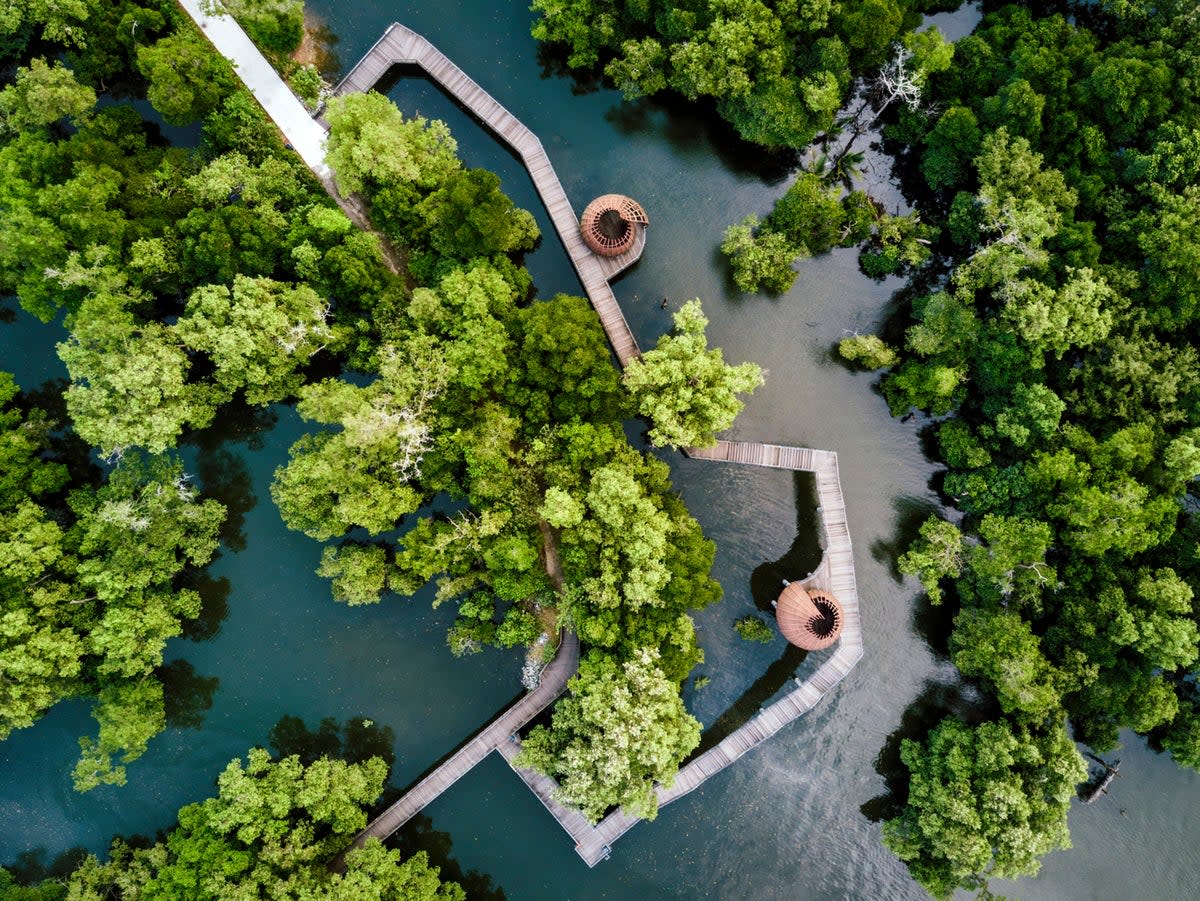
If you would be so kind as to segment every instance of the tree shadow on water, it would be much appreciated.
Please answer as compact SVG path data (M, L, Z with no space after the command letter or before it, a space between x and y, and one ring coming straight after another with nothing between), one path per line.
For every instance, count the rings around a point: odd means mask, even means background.
M202 727L205 714L212 707L214 694L219 686L220 679L215 676L201 676L197 674L192 664L185 659L176 659L157 668L156 675L163 686L166 721L169 727L181 729L198 729Z
M906 739L922 742L945 717L955 715L971 725L980 722L992 714L984 696L961 683L944 683L928 681L922 692L908 707L902 716L900 726L887 737L875 760L874 769L885 779L886 791L862 804L859 809L870 822L880 822L900 815L907 800L908 784L908 771L901 759L902 742Z
M182 440L204 451L215 451L228 442L243 443L251 450L261 450L264 446L263 436L277 424L278 416L272 408L251 406L239 395L231 401L220 406L212 423L205 428L187 432Z
M268 733L268 741L277 759L297 754L305 766L323 757L339 759L349 763L360 763L373 757L382 758L390 770L395 760L394 744L395 740L394 730L389 726L378 724L363 716L351 717L341 724L333 717L322 718L315 730L309 729L301 717L284 715Z
M19 885L32 886L47 880L63 880L76 870L88 855L88 850L81 846L76 846L57 855L47 863L48 854L44 846L19 853L13 862L5 866Z
M943 592L943 601L936 605L931 602L928 594L922 590L913 602L911 620L913 628L923 639L933 654L942 660L950 660L950 638L953 631L953 621L961 607L957 593L952 585Z
M770 665L764 674L757 679L714 723L703 731L700 744L694 752L693 757L706 752L750 720L761 708L764 703L770 699L793 678L799 666L806 659L808 652L789 643L780 658Z
M180 587L197 591L201 600L201 611L197 618L183 621L182 633L185 638L197 642L210 640L220 633L222 623L228 615L231 584L228 578L222 577L214 579L206 569L187 569L181 576Z
M792 472L796 512L797 535L791 546L779 559L760 564L751 574L750 587L757 608L774 616L773 605L783 587L784 580L797 581L805 578L818 568L823 555L820 539L817 508L818 502L815 477L811 472Z
M439 868L441 879L453 881L462 886L471 901L506 901L507 896L503 888L495 884L491 876L475 870L464 871L461 864L451 856L453 842L450 833L433 829L433 820L428 816L419 812L385 842L387 846L399 850L405 859L422 850L428 854L430 864Z
M743 139L731 125L719 115L713 102L706 99L691 101L672 91L664 91L654 95L616 104L604 113L604 117L622 136L651 135L666 142L677 157L703 158L715 153L725 170L741 175L751 176L768 185L779 184L789 177L799 164L799 154L793 150L771 151Z
M218 500L226 507L226 517L220 528L219 537L227 548L236 553L245 549L247 543L244 528L246 514L256 506L257 498L251 489L252 482L248 467L241 457L224 448L218 448L199 455L197 466L204 496Z
M55 430L50 436L48 450L51 458L66 465L72 476L71 488L84 484L99 485L103 473L93 460L93 449L74 432L71 419L66 406L65 393L69 385L67 379L57 378L44 382L35 389L21 391L17 398L17 404L24 412L36 407L45 412L54 424Z
M901 496L892 503L896 512L892 534L888 539L876 539L870 546L870 553L874 560L888 566L890 574L897 584L902 583L904 578L898 567L898 559L911 545L918 535L920 527L931 515L939 512L939 507L927 499L910 496Z
M310 62L317 67L322 76L328 80L335 81L342 68L340 58L335 48L341 39L325 20L306 8L304 25L305 29L305 40L301 48L305 55L305 61Z
M538 42L536 58L541 70L541 80L553 78L568 78L572 81L571 90L573 95L580 96L597 92L604 84L604 77L599 68L586 69L572 68L567 63L569 52L565 44Z

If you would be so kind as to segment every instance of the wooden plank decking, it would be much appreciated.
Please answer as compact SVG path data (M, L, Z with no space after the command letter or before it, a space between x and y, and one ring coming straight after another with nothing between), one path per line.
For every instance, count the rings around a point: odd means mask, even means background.
M817 668L786 695L766 707L722 741L681 768L672 787L657 789L660 807L692 791L808 711L836 687L863 655L861 624L851 545L835 452L771 444L721 440L713 448L686 450L695 459L813 472L816 476L824 553L821 564L802 584L832 591L844 609L842 637ZM420 66L520 155L623 367L641 353L608 282L640 257L645 239L644 230L635 248L621 257L606 259L593 254L582 241L576 216L538 137L422 36L395 22L338 86L336 94L369 90L393 65L406 63ZM512 764L521 747L515 732L556 699L578 666L578 640L569 633L538 687L493 721L377 818L354 840L353 848L372 836L387 837L495 749ZM612 843L639 821L617 810L593 826L578 811L562 806L556 799L557 784L545 775L513 766L514 770L573 839L577 851L590 867L609 856Z
M564 632L555 658L543 671L538 686L519 700L474 736L443 763L422 779L367 826L354 840L349 849L359 847L369 838L375 837L382 840L394 832L497 748L510 741L517 731L535 717L563 693L568 681L578 668L579 646L577 637L572 632ZM336 866L342 865L340 854Z
M334 90L338 94L368 91L392 66L400 64L417 65L513 149L522 159L622 366L641 354L636 340L609 285L609 280L637 260L645 243L644 228L636 246L621 257L606 259L593 254L582 239L578 220L551 163L538 137L424 37L399 23L393 24Z
M820 565L802 584L831 591L843 606L844 622L841 638L813 673L797 681L794 689L760 711L722 741L681 768L671 788L658 787L659 808L691 792L814 707L822 698L836 687L862 657L861 622L852 553L835 453L812 449L743 442L720 441L715 448L687 450L693 458L815 472L825 554ZM617 810L592 827L578 812L564 807L555 800L556 783L548 777L513 767L575 841L575 849L590 867L609 857L614 842L640 821ZM511 764L520 746L512 743L501 751Z

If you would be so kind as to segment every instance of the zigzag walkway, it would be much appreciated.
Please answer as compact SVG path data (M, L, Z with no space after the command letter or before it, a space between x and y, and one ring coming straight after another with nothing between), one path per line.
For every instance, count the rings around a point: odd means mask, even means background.
M370 837L385 839L483 760L491 752L506 746L520 729L540 713L563 693L568 681L578 668L579 646L577 637L572 633L564 631L556 657L543 671L538 685L470 739L443 763L419 781L356 836L347 851L362 846ZM340 868L342 864L340 854L334 866Z
M799 471L812 471L816 476L824 555L816 571L801 583L806 587L827 589L841 601L845 624L839 641L813 672L786 695L766 707L723 740L682 767L670 788L659 786L657 791L659 807L686 795L812 708L844 678L863 656L861 622L852 553L835 452L765 444L721 440L714 448L687 450L692 458ZM573 839L577 852L590 867L607 858L615 841L639 821L618 809L593 826L579 813L558 803L556 795L557 784L545 775L513 765L514 769ZM519 744L510 743L498 749L511 765L520 748Z
M424 37L399 23L393 23L338 85L335 94L369 91L394 65L415 65L421 68L520 156L590 299L599 316L622 367L640 354L637 343L609 286L609 280L638 259L644 246L645 230L640 228L640 241L629 252L611 260L600 257L590 251L581 237L578 220L549 159L537 136Z
M824 553L821 564L802 584L831 591L843 606L844 626L839 642L808 678L796 680L796 688L762 710L725 739L681 768L671 787L658 787L659 806L687 794L816 705L863 657L861 624L852 553L835 452L724 439L711 448L686 450L691 458L816 473ZM395 64L418 64L521 156L623 367L641 353L607 281L639 258L645 239L629 253L609 261L593 255L582 241L574 212L538 138L422 36L395 22L338 86L337 93L368 90ZM545 669L540 685L489 724L373 821L352 843L355 848L373 836L384 839L496 749L512 764L521 747L515 733L558 697L578 667L579 644L574 634L564 633L556 659ZM231 18L204 15L199 0L178 0L219 50L233 61L240 77L338 201L325 165L323 141L313 142L312 120L303 123L282 95L288 88L256 51ZM557 803L557 784L549 777L513 766L515 770L574 840L579 854L591 867L609 855L611 844L638 821L617 810L593 826L579 813Z

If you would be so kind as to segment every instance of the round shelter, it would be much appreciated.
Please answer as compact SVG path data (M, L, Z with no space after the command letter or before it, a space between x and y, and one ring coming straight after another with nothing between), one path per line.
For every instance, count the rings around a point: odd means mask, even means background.
M647 214L640 204L628 197L618 194L606 194L595 199L586 207L580 219L581 234L589 249L602 256L611 257L619 256L633 248L638 238L639 230L649 225Z
M833 644L839 636L844 622L844 615L840 604L832 594L820 589L807 590L797 583L790 583L783 590L776 603L777 622L781 632L789 642L805 650L814 651L826 648Z

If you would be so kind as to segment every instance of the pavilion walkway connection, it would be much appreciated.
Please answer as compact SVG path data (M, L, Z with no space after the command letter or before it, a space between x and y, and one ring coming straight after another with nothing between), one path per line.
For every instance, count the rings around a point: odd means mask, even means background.
M864 654L852 551L835 452L762 443L720 440L713 448L686 450L690 458L815 473L824 553L821 565L800 584L829 591L840 599L845 619L840 640L805 679L795 679L796 688L763 709L719 743L682 766L671 788L657 788L660 807L689 793L812 708L843 679ZM593 254L583 242L575 214L538 138L424 37L395 22L335 89L338 94L369 90L394 64L417 64L521 156L623 367L641 353L608 282L637 260L643 251L645 232L634 249L618 257L606 258ZM354 840L353 848L372 836L384 839L487 756L497 750L512 764L521 747L516 732L561 695L578 666L579 646L574 634L564 633L556 659L544 670L540 685L491 722L381 814ZM341 204L323 159L324 144L312 141L312 120L303 123L278 101L286 86L274 71L262 71L262 58L229 17L204 14L198 0L178 0L220 52L233 62L239 75L294 147L320 147L320 159L310 159L311 150L301 155ZM590 867L608 857L612 843L638 821L617 810L593 826L579 813L555 801L555 780L513 765L517 773L576 842L576 850Z
M515 151L522 160L611 342L622 367L640 354L638 345L609 284L609 280L635 262L641 255L645 238L643 229L634 248L618 257L606 258L594 254L586 245L580 233L579 222L538 137L424 37L399 23L393 23L339 84L334 93L338 95L369 90L395 65L417 65Z

